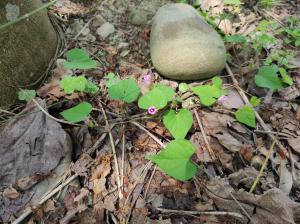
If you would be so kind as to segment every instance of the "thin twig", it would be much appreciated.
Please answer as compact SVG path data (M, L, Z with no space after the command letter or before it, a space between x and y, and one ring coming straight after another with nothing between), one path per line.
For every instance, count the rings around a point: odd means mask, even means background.
M160 208L157 208L155 209L163 213L169 213L185 215L212 215L221 216L219 215L226 216L232 216L237 218L244 219L244 216L238 213L233 212L221 211L194 211L176 210Z
M251 187L249 191L249 193L252 193L260 179L260 177L261 177L266 166L273 151L276 141L276 139L274 139L269 150L267 155L263 163L258 175L257 176Z
M43 197L34 207L35 208L39 207L40 206L49 199L57 193L63 188L67 185L72 181L78 177L78 174L74 174L74 175L68 178L65 182L58 186L54 189L48 194ZM18 224L20 223L33 212L33 209L31 208L27 208L25 212L15 220L12 224Z
M202 124L198 113L196 109L193 109L193 111L196 117L198 124L200 128L201 132L202 135L207 148L212 159L212 160L216 160L216 157L211 147L210 146L209 142L206 135Z
M123 130L122 137L122 155L121 162L122 160L121 165L121 183L123 187L122 188L123 192L124 190L124 172L125 166L124 168L125 164L125 147L126 135L125 130L125 126L123 123L122 128L122 132Z
M119 167L117 157L115 146L114 140L113 137L107 117L106 113L103 107L101 102L100 101L99 105L103 115L105 121L106 127L108 131L109 136L112 150L113 152L114 161L116 172L117 178L116 176L118 189L119 197L120 198L124 197L123 196L121 189L121 183Z
M0 108L0 111L1 113L5 113L11 115L17 115L14 113Z
M155 174L157 166L154 166L152 173L150 177L145 191L144 197L146 200L147 196L148 190L150 186L152 180Z
M151 138L155 141L163 148L165 148L165 145L154 135L140 124L137 122L133 121L129 122L133 124L136 126L147 133Z
M70 122L60 119L56 118L48 113L35 99L32 99L32 100L36 105L45 115L54 120L57 122L66 124L76 126L83 127L83 125L77 124Z

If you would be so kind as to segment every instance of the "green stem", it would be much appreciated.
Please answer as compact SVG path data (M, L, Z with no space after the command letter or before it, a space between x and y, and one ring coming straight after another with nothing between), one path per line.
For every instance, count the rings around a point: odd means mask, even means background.
M24 16L19 17L16 19L8 22L4 24L0 25L0 30L4 29L5 28L21 21L28 18L33 15L50 6L56 3L59 0L54 0L50 2L46 4L45 4L39 8L36 9L30 12L23 15Z
M269 159L272 154L274 146L275 146L276 141L275 137L273 141L273 142L269 150L267 155L261 168L258 175L253 183L249 192L250 193L252 193L256 187L259 181L261 176L262 176L264 170L268 163Z

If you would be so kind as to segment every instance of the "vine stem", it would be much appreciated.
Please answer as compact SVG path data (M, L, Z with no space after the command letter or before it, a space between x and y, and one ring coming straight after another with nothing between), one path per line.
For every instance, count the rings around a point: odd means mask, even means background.
M47 7L51 6L57 2L59 0L54 0L30 12L23 15L24 16L19 17L16 19L8 22L4 24L0 25L0 32L1 30L6 28L23 20L24 20L37 13L44 9L49 8Z

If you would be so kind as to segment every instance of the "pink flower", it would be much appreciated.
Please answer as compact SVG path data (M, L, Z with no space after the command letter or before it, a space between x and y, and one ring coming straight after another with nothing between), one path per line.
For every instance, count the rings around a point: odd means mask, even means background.
M156 107L152 106L148 108L148 113L152 115L154 115L157 111Z
M218 103L223 104L227 99L228 101L228 96L224 95L222 95L222 96L218 98Z
M147 74L143 76L143 81L148 85L150 85L152 82L152 78L150 72L147 73Z

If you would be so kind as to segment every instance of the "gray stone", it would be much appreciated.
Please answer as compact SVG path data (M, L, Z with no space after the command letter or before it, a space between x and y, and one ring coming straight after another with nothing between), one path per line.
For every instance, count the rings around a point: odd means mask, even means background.
M148 21L147 14L144 10L138 9L136 9L132 11L129 17L129 22L132 24L137 26L146 25L147 21Z
M95 29L96 29L102 26L106 21L101 15L96 15L93 19L91 26Z
M114 27L111 23L107 22L105 23L104 23L101 27L96 30L97 35L98 35L103 39L105 39L110 35L115 32L115 28Z
M151 58L154 66L158 71L161 74L171 79L182 80L194 80L208 78L218 74L224 68L226 60L226 52L224 44L217 32L204 21L204 20L194 8L186 4L176 3L178 4L168 4L160 8L154 17L151 31L150 48Z

